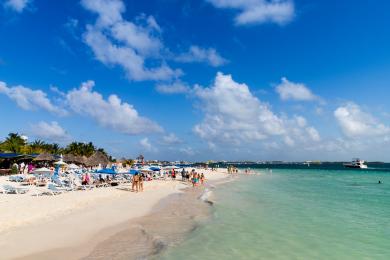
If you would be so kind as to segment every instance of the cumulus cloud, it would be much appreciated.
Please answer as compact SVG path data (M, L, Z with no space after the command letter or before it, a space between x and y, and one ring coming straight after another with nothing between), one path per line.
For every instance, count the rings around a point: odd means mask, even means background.
M160 83L156 85L156 91L157 91L163 94L179 94L188 93L190 90L190 88L186 83L179 80L177 80L170 84L168 83Z
M154 147L153 147L151 143L147 137L144 138L139 141L139 145L140 145L142 150L149 152L155 152L158 150Z
M171 69L161 57L160 53L162 49L163 45L159 37L160 28L153 17L140 16L135 22L128 21L121 16L125 11L125 6L123 2L119 0L108 1L106 0L82 0L82 4L85 9L93 13L97 14L97 19L94 25L89 24L83 36L85 42L92 50L97 60L108 66L121 66L130 80L166 80L180 76L182 71ZM154 66L149 66L150 63L157 64Z
M161 132L162 128L156 123L147 118L140 116L135 108L131 105L125 102L122 102L120 98L116 95L110 95L106 101L101 94L92 90L95 84L92 80L86 82L82 83L80 87L72 90L67 93L66 98L69 108L80 115L90 117L102 126L126 134L134 135L142 133Z
M179 151L184 154L188 156L192 156L196 154L196 153L193 148L189 147L183 147L182 149L181 147Z
M338 107L334 112L334 115L341 129L346 136L351 138L368 137L378 137L388 135L390 132L390 128L382 123L372 115L361 110L360 106L354 103L347 103L346 105Z
M50 122L50 123L42 121L35 124L34 123L31 127L32 135L38 138L50 141L64 141L70 138L70 137L64 129L55 121Z
M8 0L4 2L4 7L12 10L16 12L21 13L25 10L32 1L33 0Z
M35 90L19 85L17 86L7 87L7 83L0 81L0 94L3 94L7 96L12 100L16 102L19 107L25 110L33 110L42 109L55 114L62 116L67 114L66 110L60 107L53 104L47 96L47 94L41 90Z
M237 25L255 24L260 24L270 22L282 25L288 23L293 19L294 15L294 4L292 0L206 0L217 8L224 8L235 9L239 11L238 15L234 18Z
M167 145L171 145L178 144L182 143L182 139L181 141L175 134L171 133L162 137L162 143Z
M312 91L303 84L301 83L295 83L288 80L287 78L283 77L280 84L276 86L276 91L279 95L282 100L288 100L305 101L309 101L320 100L320 98L312 93Z
M234 81L231 76L218 73L212 86L208 88L203 88L197 85L194 90L195 97L199 100L199 106L205 114L202 122L196 125L193 129L197 135L208 142L215 143L217 142L232 145L237 145L266 140L270 138L277 137L290 145L295 145L294 140L301 142L318 141L320 137L317 131L312 127L307 125L306 121L303 117L289 118L279 116L274 113L267 104L262 102L250 92L249 87L245 84L241 84Z
M190 46L189 51L185 53L183 53L179 55L174 59L177 61L186 63L199 62L205 62L214 67L218 67L227 63L226 59L220 56L217 51L213 48L202 48L198 46Z

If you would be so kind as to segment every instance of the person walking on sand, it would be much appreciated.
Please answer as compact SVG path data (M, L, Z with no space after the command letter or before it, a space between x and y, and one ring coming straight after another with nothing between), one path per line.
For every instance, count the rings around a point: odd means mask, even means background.
M133 177L132 180L132 191L134 192L138 192L139 185L138 181L139 183L139 176L137 172Z
M142 192L143 192L144 175L142 174L140 174L138 182L139 191Z

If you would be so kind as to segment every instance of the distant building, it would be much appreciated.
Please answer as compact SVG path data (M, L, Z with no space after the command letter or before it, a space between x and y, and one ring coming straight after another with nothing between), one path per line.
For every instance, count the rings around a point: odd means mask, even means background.
M140 155L135 159L137 159L137 163L142 164L144 164L144 157L142 154Z

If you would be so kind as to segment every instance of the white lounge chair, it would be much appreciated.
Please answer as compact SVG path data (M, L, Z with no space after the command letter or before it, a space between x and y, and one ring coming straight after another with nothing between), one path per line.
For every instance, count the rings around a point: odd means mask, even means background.
M61 194L65 191L67 190L61 189L59 188L54 185L55 184L49 183L47 189L48 187L49 192L53 193L53 195L56 195Z
M22 182L24 180L24 176L19 174L17 175L13 175L9 176L9 181L16 182Z
M22 188L17 188L10 185L3 185L3 191L4 189L5 193L10 194L23 194L29 191L28 189Z

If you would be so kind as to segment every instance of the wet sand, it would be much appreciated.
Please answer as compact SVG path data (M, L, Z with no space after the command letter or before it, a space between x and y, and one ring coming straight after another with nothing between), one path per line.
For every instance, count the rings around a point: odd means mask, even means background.
M146 216L135 219L124 224L127 228L119 232L97 245L89 255L83 258L83 260L110 259L120 260L135 259L157 259L167 248L178 246L183 242L190 233L194 231L201 225L206 223L212 216L212 212L214 203L213 192L217 185L229 182L236 178L227 177L218 181L209 182L203 186L187 188L184 193L178 194L173 194L161 200L159 204L153 209L152 213Z
M167 247L176 246L184 239L186 235L196 229L198 225L209 217L211 208L210 204L200 199L201 195L205 189L204 187L199 187L194 189L190 188L184 193L171 195L167 198L163 199L151 214L125 223L126 229L112 236L95 247L92 253L82 259L88 260L95 259L149 259L157 256L164 251Z

